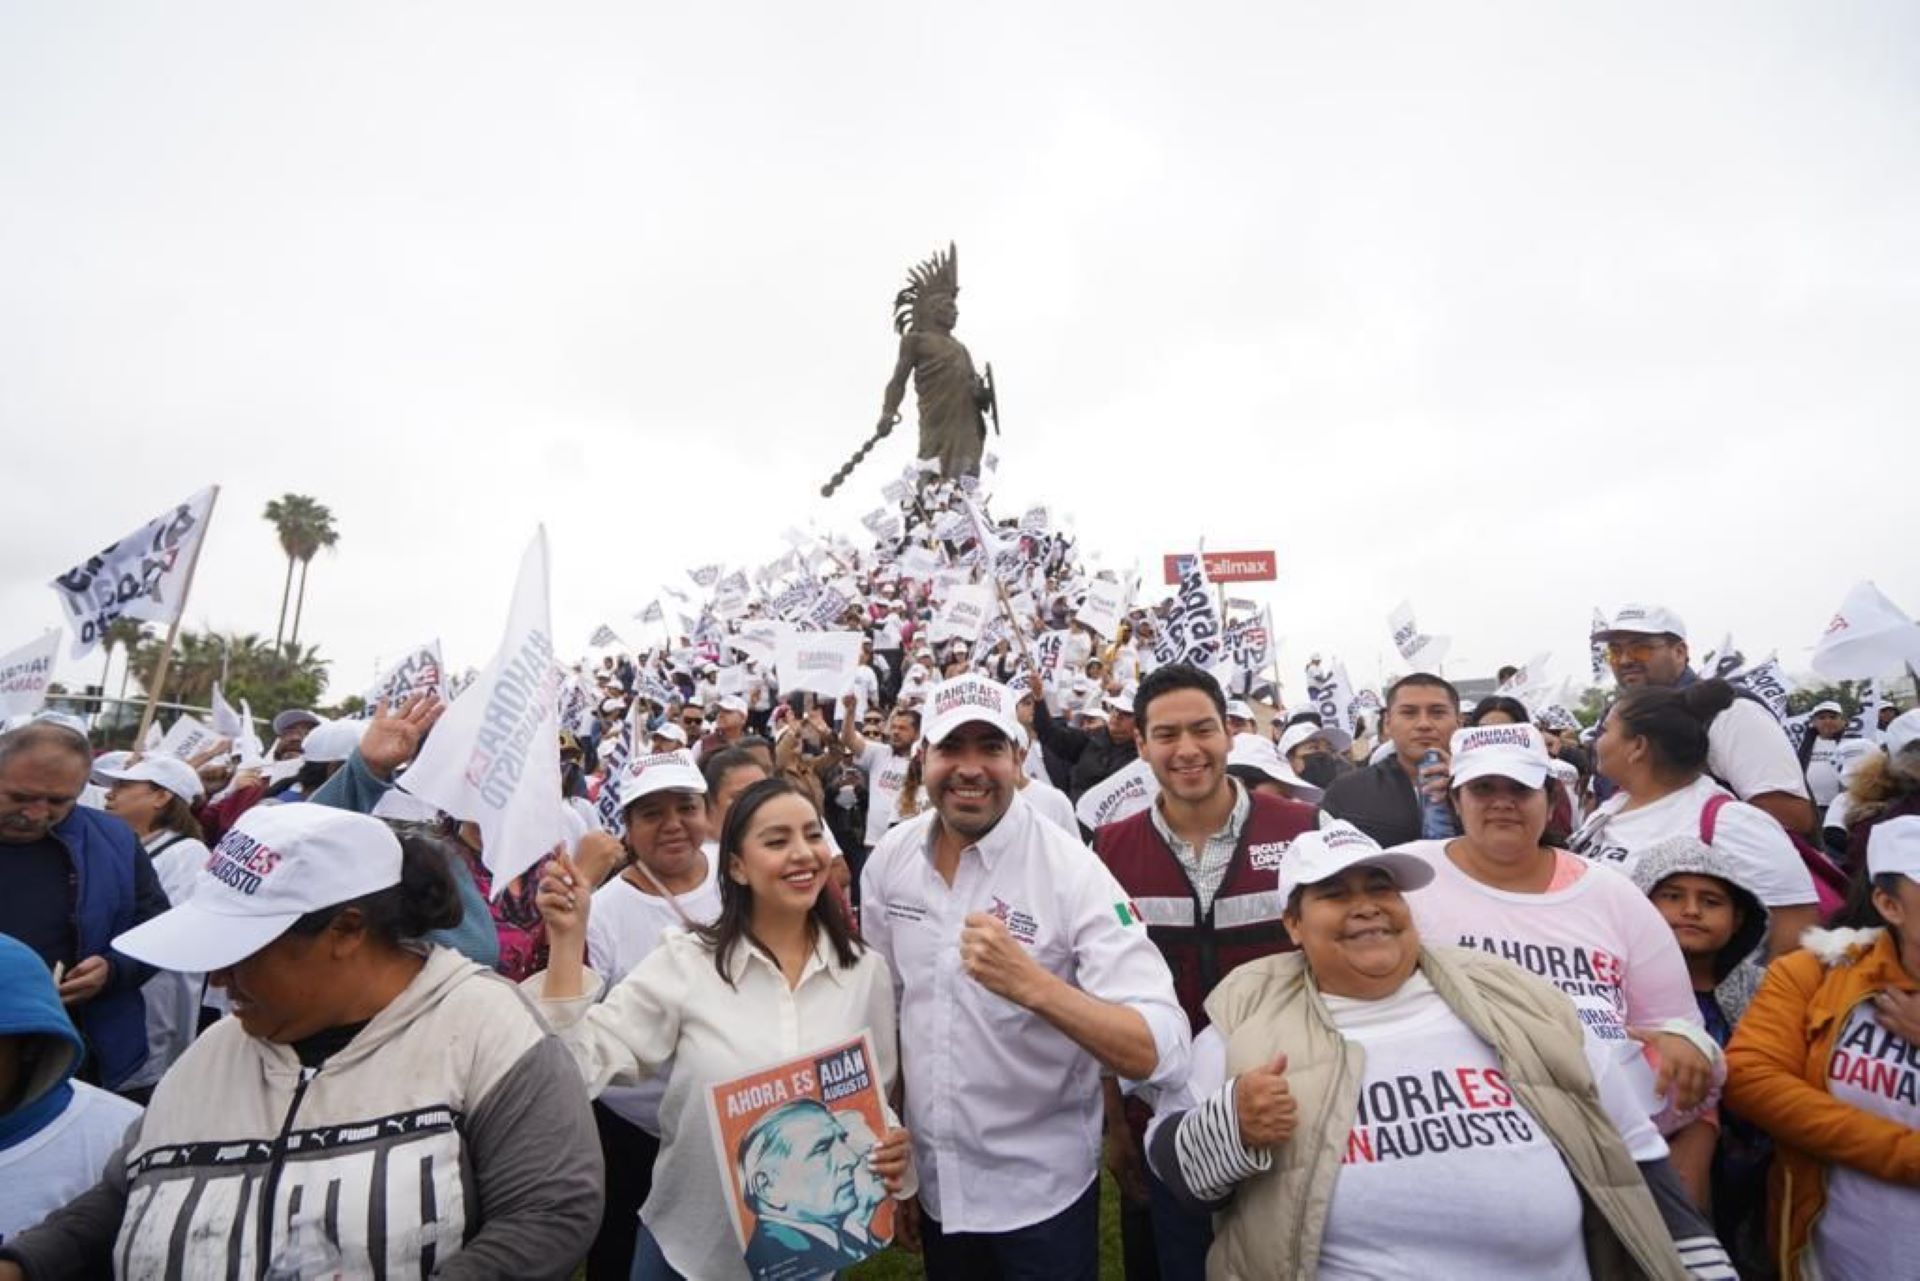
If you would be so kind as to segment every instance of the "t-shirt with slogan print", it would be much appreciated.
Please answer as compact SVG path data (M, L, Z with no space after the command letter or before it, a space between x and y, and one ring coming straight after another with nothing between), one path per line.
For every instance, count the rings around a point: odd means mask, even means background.
M1887 1278L1912 1276L1920 1251L1920 1188L1885 1181L1836 1163L1828 1168L1826 1207L1815 1227L1814 1244L1822 1275L1837 1278ZM1920 1049L1881 1024L1871 999L1853 1007L1826 1067L1829 1092L1838 1101L1912 1130L1920 1129Z
M1499 956L1554 984L1571 999L1590 1039L1615 1047L1627 1041L1629 1028L1651 1028L1674 1018L1698 1024L1699 1013L1683 958L1669 926L1632 882L1609 867L1590 864L1562 852L1555 887L1541 893L1510 892L1479 883L1457 867L1446 853L1446 841L1420 841L1398 848L1425 857L1436 870L1432 883L1406 896L1424 944L1464 946Z
M1325 1001L1342 1036L1364 1048L1364 1077L1325 1227L1318 1276L1325 1281L1356 1281L1384 1277L1468 1277L1584 1281L1588 1274L1581 1231L1582 1203L1576 1184L1542 1125L1514 1095L1493 1051L1446 1004L1423 978L1416 977L1386 1001L1358 1001L1327 995Z
M865 844L870 847L876 845L894 823L899 821L899 803L911 759L909 755L895 753L889 744L870 741L857 762L866 775L868 784L868 807L866 817Z

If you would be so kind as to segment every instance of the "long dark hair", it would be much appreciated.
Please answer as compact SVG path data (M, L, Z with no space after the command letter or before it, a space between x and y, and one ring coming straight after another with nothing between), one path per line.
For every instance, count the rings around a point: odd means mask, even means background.
M819 809L810 793L785 777L776 776L757 781L735 799L720 833L716 877L720 890L721 910L713 925L701 927L697 933L714 951L715 968L731 987L730 962L735 948L743 942L771 953L752 932L753 895L751 888L727 875L728 865L740 853L749 825L760 808L778 796L793 795L805 800L819 819ZM830 887L824 885L807 915L813 931L826 937L841 968L853 967L861 951Z
M1647 739L1657 768L1662 774L1696 774L1705 768L1709 750L1708 727L1714 717L1731 705L1735 697L1732 687L1722 680L1701 680L1681 690L1664 687L1639 687L1619 697L1609 714L1618 719L1626 735Z

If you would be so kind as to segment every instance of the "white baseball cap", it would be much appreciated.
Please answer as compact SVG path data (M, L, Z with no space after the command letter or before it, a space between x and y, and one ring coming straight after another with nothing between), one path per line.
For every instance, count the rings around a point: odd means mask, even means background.
M727 694L719 698L715 704L718 711L746 714L749 709L745 699L735 694Z
M1335 752L1344 752L1352 746L1351 735L1338 727L1323 726L1303 721L1287 727L1279 741L1278 750L1284 758L1303 743L1316 738L1326 742Z
M1414 854L1385 850L1367 834L1345 821L1335 820L1293 838L1282 857L1278 874L1278 893L1284 903L1298 887L1320 883L1356 866L1378 867L1387 872L1401 890L1418 889L1433 880L1434 868L1424 859Z
M197 773L182 760L170 756L157 755L147 757L131 765L122 765L117 768L96 767L95 774L110 780L121 782L146 782L162 788L190 804L202 794L203 788Z
M99 782L111 776L111 772L125 767L134 754L129 751L117 750L101 754L94 760L91 774L93 782Z
M689 753L677 749L669 752L643 755L632 759L622 772L618 794L622 812L643 797L656 792L672 790L704 794L707 790L706 783Z
M261 805L246 811L216 846L196 876L193 892L184 902L114 938L111 946L127 955L165 970L193 973L225 969L267 946L306 913L354 900L400 883L403 857L399 840L383 822L360 813L314 804Z
M301 757L308 762L329 763L346 761L357 748L370 722L365 720L340 719L321 722L311 730L301 744Z
M1235 699L1228 701L1226 705L1226 717L1230 719L1238 719L1253 722L1256 718L1254 712L1250 705L1243 700Z
M1101 702L1110 710L1130 715L1134 714L1134 703L1137 692L1137 684L1128 681L1118 692L1102 696Z
M687 745L688 740L684 728L678 723L671 719L667 719L649 733L652 738L664 738L683 747Z
M1900 715L1890 722L1883 733L1883 744L1889 756L1896 755L1920 742L1920 708L1914 708Z
M1898 874L1920 881L1920 815L1904 815L1879 822L1869 830L1867 866L1868 876L1875 877L1886 874Z
M1820 703L1813 707L1808 715L1812 716L1830 712L1836 714L1845 716L1844 708L1836 701L1828 700Z
M1455 731L1451 740L1451 787L1456 789L1475 779L1490 776L1507 777L1531 789L1543 788L1551 760L1539 729L1527 724L1499 724L1465 728Z
M1299 776L1269 739L1252 732L1234 735L1226 761L1227 768L1242 766L1255 771L1288 789L1290 794L1303 801L1318 802L1324 792Z
M1592 634L1594 639L1607 640L1620 635L1671 635L1681 640L1688 639L1684 623L1677 614L1664 606L1630 603L1624 605L1617 611L1608 625Z
M997 729L1011 741L1016 740L1020 729L1012 693L1004 686L976 673L967 673L939 683L931 690L924 712L923 738L928 744L939 745L963 725L974 722L986 723Z

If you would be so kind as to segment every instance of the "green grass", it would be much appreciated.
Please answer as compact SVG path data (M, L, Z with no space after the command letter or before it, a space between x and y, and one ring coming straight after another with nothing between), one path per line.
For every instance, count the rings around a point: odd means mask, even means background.
M1123 1274L1118 1216L1118 1194L1111 1177L1103 1172L1101 1178L1100 1209L1100 1275L1103 1281L1122 1281ZM844 1274L853 1281L911 1281L925 1276L919 1256L898 1249L891 1249Z

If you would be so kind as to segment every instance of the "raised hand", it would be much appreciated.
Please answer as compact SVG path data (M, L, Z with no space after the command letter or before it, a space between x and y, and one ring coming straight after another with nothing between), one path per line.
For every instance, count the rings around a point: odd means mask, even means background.
M363 764L379 779L390 779L395 771L413 759L426 735L445 710L445 705L434 693L413 695L390 713L387 699L381 699L361 739L358 750Z

